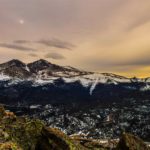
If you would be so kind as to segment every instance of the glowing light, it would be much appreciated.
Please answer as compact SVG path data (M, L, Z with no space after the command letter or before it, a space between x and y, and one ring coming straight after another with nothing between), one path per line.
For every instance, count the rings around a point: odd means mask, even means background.
M24 20L22 19L20 19L19 22L22 26L24 24Z

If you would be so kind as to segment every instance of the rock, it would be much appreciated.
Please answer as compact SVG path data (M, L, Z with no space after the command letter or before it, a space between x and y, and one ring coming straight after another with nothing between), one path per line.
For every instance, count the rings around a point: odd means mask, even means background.
M120 140L117 146L116 150L150 150L150 148L139 138L131 134L127 133L123 133L121 138L120 139Z
M0 119L2 119L5 114L5 110L3 106L1 104L0 107Z
M15 143L11 142L8 142L0 144L0 150L24 150Z
M30 119L26 117L18 117L14 115L14 114L10 112L6 112L4 108L0 105L0 150L105 150L112 149L110 143L106 146L103 145L97 141L97 142L91 139L77 139L69 137L58 129L46 127L42 121L35 119ZM124 133L121 138L117 146L114 150L149 150L149 149L144 142L140 139L130 134Z
M51 149L56 150L86 150L86 148L85 148L78 143L80 142L76 142L71 139L66 135L64 133L57 129L53 128L44 127L42 130L42 138L38 143L36 150L47 150Z
M0 123L0 150L49 150L85 150L87 149L82 146L81 146L79 142L74 141L62 132L60 130L52 128L47 127L39 120L32 119L20 117L17 117L12 113L5 112L4 108L2 106L0 109L0 114L1 118ZM18 145L20 147L17 149Z

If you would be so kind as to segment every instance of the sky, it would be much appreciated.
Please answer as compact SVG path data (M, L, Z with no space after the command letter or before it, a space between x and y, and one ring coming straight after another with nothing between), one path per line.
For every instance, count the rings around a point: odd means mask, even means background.
M109 72L131 77L135 76L140 77L146 77L150 76L150 0L0 0L0 63L2 63L12 59L19 59L26 63L34 61L38 59L45 59L53 63L67 66L67 65L90 71L103 72Z

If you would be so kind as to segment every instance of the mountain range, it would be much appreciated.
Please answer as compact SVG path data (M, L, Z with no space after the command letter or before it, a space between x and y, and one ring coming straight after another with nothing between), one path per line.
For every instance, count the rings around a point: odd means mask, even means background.
M29 102L34 103L39 102L43 103L56 102L60 103L69 102L105 101L106 99L110 101L118 100L124 98L144 98L149 97L150 83L150 78L142 78L144 79L133 77L135 78L129 78L110 73L103 73L91 72L85 71L68 66L61 66L54 64L42 59L36 61L31 63L26 64L18 60L14 59L5 63L0 64L0 91L1 89L0 98L2 103L13 102ZM23 93L26 96L22 97Z
M109 73L101 73L85 71L68 66L60 66L41 59L32 63L26 64L18 60L12 60L6 63L0 64L0 103L5 105L6 109L15 112L18 116L22 116L26 115L32 118L37 118L43 120L49 127L56 127L60 129L68 135L82 135L83 137L94 138L118 138L123 130L139 136L146 141L150 141L149 128L149 124L150 120L149 116L150 112L149 110L150 102L150 78L129 78Z

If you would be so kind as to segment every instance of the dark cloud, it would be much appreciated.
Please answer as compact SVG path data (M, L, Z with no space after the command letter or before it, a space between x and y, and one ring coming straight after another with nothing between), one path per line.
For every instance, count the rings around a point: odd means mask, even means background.
M49 39L49 40L44 39L36 41L21 40L17 40L13 41L13 43L18 44L22 44L35 43L44 45L48 47L53 47L63 49L73 50L72 49L76 46L72 44L72 43L64 41L54 38L53 39Z
M6 48L13 49L21 51L37 51L35 49L23 46L14 44L4 43L0 43L0 47Z
M62 55L57 53L49 53L45 55L45 58L60 59L64 59L66 58Z
M56 39L55 38L50 40L45 40L45 39L37 41L37 43L39 43L49 47L54 47L64 49L72 50L72 49L76 46L71 43L64 41L60 41L62 40Z

